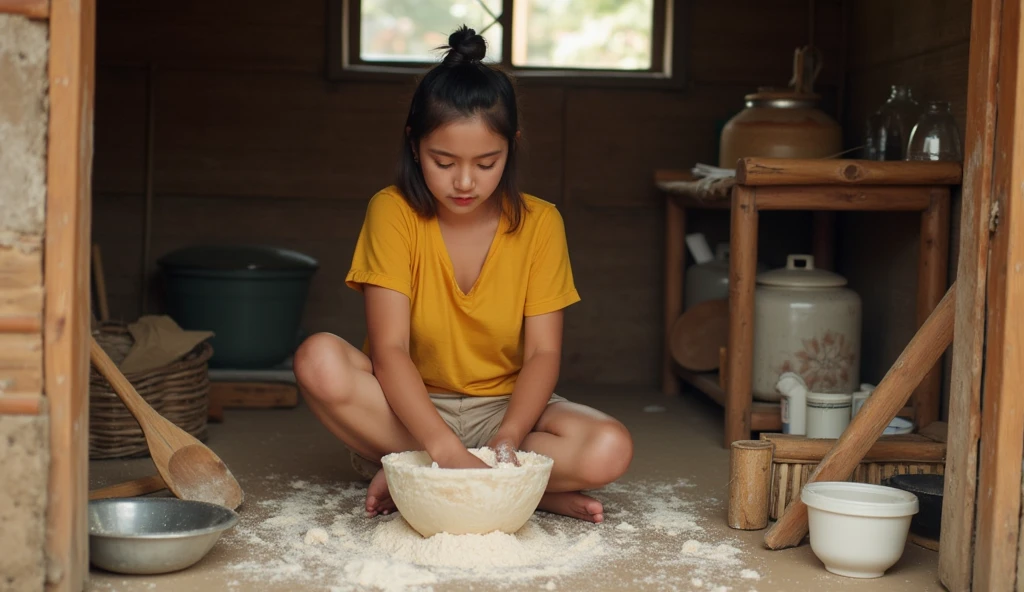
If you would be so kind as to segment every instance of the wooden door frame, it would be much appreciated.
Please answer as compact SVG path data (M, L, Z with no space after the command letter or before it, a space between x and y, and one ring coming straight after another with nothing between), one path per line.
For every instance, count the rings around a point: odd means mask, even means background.
M1023 172L1013 164L1024 162L1024 94L1018 87L1024 77L1021 42L1023 21L1018 0L973 0L972 10L961 237L957 279L957 308L949 414L948 451L939 562L939 578L948 590L1013 590L1016 584L1019 546L1024 412L1022 333L1024 318L1024 216L1021 210Z
M48 400L51 457L47 498L46 537L46 591L82 591L88 572L88 537L87 532L89 401L90 276L91 192L95 65L95 0L50 0L48 11L50 29L49 68L49 113L47 155L47 184L44 259L44 393Z

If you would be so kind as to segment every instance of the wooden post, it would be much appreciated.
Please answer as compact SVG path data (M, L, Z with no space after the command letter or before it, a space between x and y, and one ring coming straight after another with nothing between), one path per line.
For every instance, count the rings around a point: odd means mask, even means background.
M931 189L931 206L922 212L921 219L917 295L917 326L921 327L947 290L948 273L947 268L949 245L949 213L950 191L947 185ZM937 362L913 394L914 419L919 429L939 420L942 377L942 364Z
M952 341L955 297L952 287L923 326L916 334L836 443L810 476L807 482L843 480L849 478L857 466L910 397L913 391ZM807 506L797 498L781 518L765 535L765 545L772 550L799 545L807 533Z
M827 270L835 270L835 231L837 216L835 211L815 211L812 213L813 224L812 252L816 268Z
M731 216L729 300L729 326L725 413L725 446L729 447L733 441L749 439L751 426L754 297L755 288L758 233L758 217L754 188L738 185L733 188Z
M46 519L47 591L81 591L88 572L88 537L86 513L88 492L89 374L90 281L92 133L94 86L95 24L95 0L52 0L50 5L49 94L46 225L44 261L45 278L44 343L45 392L50 412L50 466Z
M745 530L759 530L767 527L771 485L771 470L773 454L773 442L761 440L739 440L731 444L728 519L728 523L731 528Z
M671 343L672 327L682 312L683 282L684 275L683 270L686 250L685 241L685 210L669 196L666 200L665 272L664 299L663 361L662 366L662 390L665 395L679 394L679 384L672 365Z
M957 307L952 359L948 425L948 442L939 555L939 579L948 591L968 591L971 587L980 428L981 382L985 333L985 298L988 269L989 233L992 199L992 173L997 105L996 98L1003 2L998 0L973 0L972 7L964 150L965 155L961 223L956 283Z
M980 591L1021 589L1017 567L1020 527L1022 460L1024 453L1024 290L1024 187L1024 170L1020 167L1024 157L1024 47L1024 19L1020 2L1003 2L996 101L998 111L992 167L992 202L998 217L989 216L990 242L987 281L985 320L975 319L986 324L983 389L974 560L972 589Z

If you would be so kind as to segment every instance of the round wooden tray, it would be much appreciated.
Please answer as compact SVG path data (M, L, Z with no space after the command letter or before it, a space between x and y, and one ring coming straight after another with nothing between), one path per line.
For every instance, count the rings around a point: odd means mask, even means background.
M729 311L727 298L701 302L688 309L676 321L673 326L670 343L672 356L681 367L697 372L708 372L718 369L720 362L720 348L727 346Z

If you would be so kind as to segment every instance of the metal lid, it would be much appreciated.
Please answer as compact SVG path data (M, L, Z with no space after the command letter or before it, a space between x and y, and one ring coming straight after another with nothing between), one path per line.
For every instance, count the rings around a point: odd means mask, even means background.
M838 274L826 270L814 269L814 257L810 255L788 255L786 267L768 271L758 274L757 283L769 286L811 288L841 287L847 284L847 279Z
M760 87L758 92L746 95L745 99L747 107L768 107L779 108L814 107L821 97L815 93L802 93L787 89L776 89L768 87Z

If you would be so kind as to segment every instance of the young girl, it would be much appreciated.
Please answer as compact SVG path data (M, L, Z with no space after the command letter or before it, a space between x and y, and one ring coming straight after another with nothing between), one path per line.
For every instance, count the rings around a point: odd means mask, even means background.
M594 522L603 521L603 504L579 491L603 486L621 477L632 461L632 439L625 426L608 415L553 394L560 368L564 308L580 300L573 282L562 217L551 203L519 192L516 181L518 110L514 87L506 74L484 63L485 39L463 26L451 35L445 58L420 81L409 111L397 185L384 189L371 198L346 283L364 294L368 336L363 352L335 335L321 333L309 337L295 354L294 369L301 390L314 413L353 453L353 463L370 481L365 505L370 516L395 510L380 463L381 456L398 451L425 450L441 468L487 468L468 448L487 446L510 458L512 450L536 451L555 460L541 509Z

